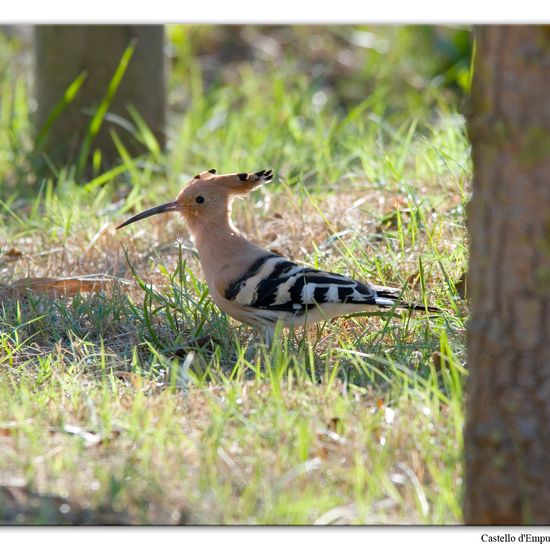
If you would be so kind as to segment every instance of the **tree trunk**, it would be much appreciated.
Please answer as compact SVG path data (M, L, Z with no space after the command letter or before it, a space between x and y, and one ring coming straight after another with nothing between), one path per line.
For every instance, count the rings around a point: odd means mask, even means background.
M471 318L468 333L469 376L467 384L467 423L465 433L466 472L465 521L471 524L550 524L550 44L550 26L491 26L476 28L477 50L474 74L469 132L472 144L474 171L473 195L469 209Z
M116 25L48 25L35 27L35 88L37 104L36 122L38 132L43 128L54 107L62 98L69 85L85 70L88 76L74 99L63 111L50 128L44 150L48 157L57 164L66 164L76 160L93 113L106 95L109 85L125 50L134 39L137 46L118 89L107 111L132 122L127 108L129 104L133 105L141 115L163 148L165 141L165 93L164 30L162 26ZM93 140L92 149L101 151L104 166L109 166L118 159L118 152L109 132L114 129L132 153L142 152L145 148L114 118L109 116L104 121L97 137Z

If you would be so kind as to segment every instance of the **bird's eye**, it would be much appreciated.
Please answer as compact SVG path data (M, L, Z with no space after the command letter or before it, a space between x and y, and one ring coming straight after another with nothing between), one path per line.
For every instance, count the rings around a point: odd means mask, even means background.
M199 196L196 197L196 203L201 204L205 202L205 201L204 197L199 195Z

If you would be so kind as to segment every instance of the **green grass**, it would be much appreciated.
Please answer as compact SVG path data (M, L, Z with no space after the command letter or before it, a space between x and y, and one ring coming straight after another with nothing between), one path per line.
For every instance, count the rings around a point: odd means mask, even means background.
M174 54L170 98L170 148L163 154L137 113L128 113L150 154L133 159L117 136L121 164L83 181L72 167L55 167L55 174L40 177L32 144L27 73L9 61L25 50L7 39L0 39L0 268L4 285L24 277L106 274L112 278L101 292L71 295L38 293L18 296L3 290L0 308L0 523L236 523L240 524L383 523L461 523L464 332L467 310L454 285L468 265L464 221L471 171L464 121L458 112L461 94L449 86L449 79L465 80L458 62L445 70L422 57L432 29L356 28L357 33L373 33L382 53L350 43L342 29L270 30L286 55L239 60L212 74L201 58L222 39L209 27L173 27L170 32ZM156 217L116 233L113 226L137 210L171 200L191 175L214 166L219 173L273 168L274 182L236 205L234 217L238 226L259 244L302 262L375 282L403 287L404 297L444 308L439 316L398 314L342 319L302 332L281 334L274 349L246 353L257 337L253 331L228 319L212 304L184 225L175 216ZM347 49L359 60L351 73L331 60ZM304 68L309 55L321 57L322 75L313 79ZM328 52L313 52L319 34L326 40ZM247 36L265 35L252 27Z

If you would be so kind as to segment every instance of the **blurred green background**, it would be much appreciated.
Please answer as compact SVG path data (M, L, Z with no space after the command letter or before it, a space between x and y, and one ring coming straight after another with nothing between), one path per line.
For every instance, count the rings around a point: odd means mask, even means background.
M236 113L245 118L248 125L256 125L259 134L273 122L272 117L279 117L280 136L269 135L272 144L281 138L280 157L284 158L284 148L292 149L316 124L316 117L326 120L361 119L397 128L414 117L429 127L440 115L452 110L461 111L469 88L471 39L468 27L399 26L229 26L171 25L166 28L166 53L169 59L168 92L168 148L186 148L176 153L175 169L180 171L187 165L209 166L214 159L203 159L186 134L186 128L196 132L197 121L187 119L201 118L197 144L203 139L226 141L227 121ZM32 29L28 27L1 27L0 32L0 189L4 197L17 188L20 194L27 185L31 194L43 170L43 161L33 147L33 116L36 106L33 96L32 67ZM277 168L290 177L295 168L283 165ZM265 104L279 108L267 111Z

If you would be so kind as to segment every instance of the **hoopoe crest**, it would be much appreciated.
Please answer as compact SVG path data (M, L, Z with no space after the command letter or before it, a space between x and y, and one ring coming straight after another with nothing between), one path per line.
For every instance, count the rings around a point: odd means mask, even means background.
M213 300L221 310L239 321L250 324L264 331L267 343L271 341L275 325L278 321L284 326L303 326L343 315L376 309L402 308L436 312L438 308L401 302L399 289L378 286L354 280L339 274L305 267L267 250L248 240L234 225L231 218L232 201L237 196L245 195L273 178L271 169L252 173L236 173L217 175L216 170L212 169L196 175L181 191L175 200L147 210L122 223L117 229L153 215L169 212L179 212L187 224L198 251L200 262Z

